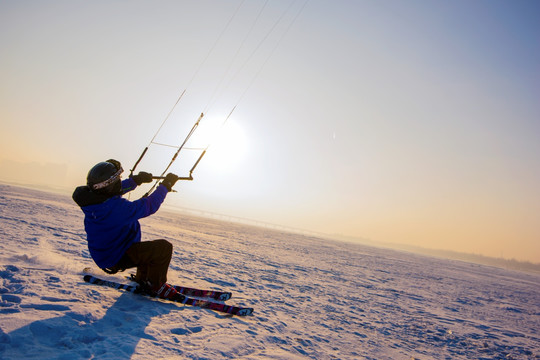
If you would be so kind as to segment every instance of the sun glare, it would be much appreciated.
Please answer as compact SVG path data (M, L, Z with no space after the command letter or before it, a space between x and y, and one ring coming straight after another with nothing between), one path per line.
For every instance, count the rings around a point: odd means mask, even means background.
M242 127L235 122L230 121L225 124L215 135L206 155L207 159L204 159L209 162L213 168L220 171L237 168L247 153L248 144L247 137Z

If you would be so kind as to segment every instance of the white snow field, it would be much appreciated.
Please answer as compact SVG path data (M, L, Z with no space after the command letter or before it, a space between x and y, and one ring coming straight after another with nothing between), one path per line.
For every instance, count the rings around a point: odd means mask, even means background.
M254 315L246 317L229 316L208 310L147 298L118 290L85 283L82 278L84 267L94 266L96 275L129 283L124 274L109 276L95 268L87 250L83 225L83 214L69 196L0 184L0 359L360 359L540 359L540 275L515 271L353 244L337 242L301 235L161 211L142 221L144 240L164 238L172 242L175 248L168 282L190 286L233 291L233 298L228 303L255 307Z

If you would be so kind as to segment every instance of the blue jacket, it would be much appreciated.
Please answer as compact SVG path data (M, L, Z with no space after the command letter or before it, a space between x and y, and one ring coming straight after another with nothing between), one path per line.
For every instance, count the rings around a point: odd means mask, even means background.
M125 253L133 244L141 241L141 232L139 220L156 212L164 201L168 191L165 186L159 185L151 195L135 201L126 200L120 195L109 197L94 193L86 186L81 186L76 189L73 195L73 199L81 208L85 215L84 222L90 254L97 265L101 268L110 268L117 264ZM122 193L124 194L136 188L136 184L133 179L129 178L122 181Z

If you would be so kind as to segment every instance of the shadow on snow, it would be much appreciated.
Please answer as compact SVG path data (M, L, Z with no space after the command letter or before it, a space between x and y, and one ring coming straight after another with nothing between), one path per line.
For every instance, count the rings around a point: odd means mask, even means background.
M0 358L30 358L34 357L45 358L69 359L102 357L118 359L128 359L132 357L141 339L156 340L153 336L146 334L145 329L150 323L153 317L167 314L172 310L182 309L173 304L160 303L158 310L151 304L142 299L134 299L134 294L122 293L101 319L96 320L91 313L85 315L67 310L63 316L35 321L23 327L6 334L0 328ZM56 311L62 308L69 309L62 305L46 304L38 306L27 306L42 310Z

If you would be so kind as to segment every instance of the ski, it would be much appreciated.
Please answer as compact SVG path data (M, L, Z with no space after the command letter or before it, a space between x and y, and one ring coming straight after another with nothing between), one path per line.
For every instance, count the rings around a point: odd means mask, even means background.
M231 292L218 291L214 290L208 290L188 287L176 285L172 285L178 292L184 295L192 297L197 297L210 298L221 301L225 301L229 300L232 296ZM127 278L128 280L135 281L135 274L130 274Z
M226 291L210 290L206 290L177 285L172 285L179 293L187 296L204 297L210 298L216 300L223 301L227 301L232 297L232 293ZM128 280L135 281L135 274L130 274L127 278Z
M225 301L230 299L232 295L232 292L227 292L210 290L206 290L186 287L175 285L172 286L180 293L187 296L201 297L210 298L221 301Z
M179 294L178 298L170 299L165 299L159 298L159 299L188 305L198 307L209 309L220 312L234 315L243 316L251 315L253 312L253 308L240 307L236 306L228 305L217 302L207 300L203 300L191 298L183 294ZM101 279L91 275L84 275L84 281L92 284L110 287L116 289L120 289L137 294L150 297L155 297L143 291L142 292L138 286L129 285L107 280Z
M188 287L176 285L172 285L178 292L184 295L192 297L209 298L220 301L225 301L229 300L232 296L231 292L220 291L214 290L210 290L195 288ZM83 273L91 275L96 274L91 267L87 267L83 269ZM126 276L126 279L131 281L136 282L135 278L135 274L130 274ZM125 286L131 286L130 284Z

